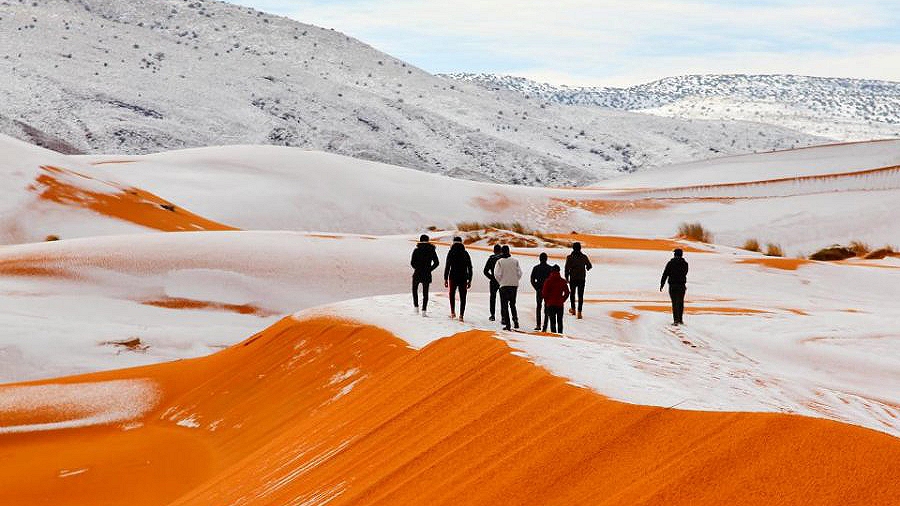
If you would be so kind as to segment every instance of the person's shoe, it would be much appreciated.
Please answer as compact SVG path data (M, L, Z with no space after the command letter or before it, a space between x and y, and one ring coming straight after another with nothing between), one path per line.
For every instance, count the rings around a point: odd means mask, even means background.
M461 314L459 317L459 321L462 322L464 322L464 318Z
M582 313L579 311L577 314L577 319L583 319Z
M421 316L423 317L427 317L427 314L425 310L422 310L421 312Z
M576 315L576 312L574 308L570 308L568 312L569 312L570 315Z
M519 329L520 328L518 320L513 322L513 326L515 329Z
M492 315L489 317L489 321L495 321L495 317L496 316Z
M507 331L511 331L511 327L508 325L507 325L503 327L503 330Z
M456 314L455 313L451 313L450 317L451 319L455 319L456 318Z
M415 314L419 314L419 308L418 306L414 306L414 308Z
M541 331L541 327L539 326L537 326L532 330L537 331Z

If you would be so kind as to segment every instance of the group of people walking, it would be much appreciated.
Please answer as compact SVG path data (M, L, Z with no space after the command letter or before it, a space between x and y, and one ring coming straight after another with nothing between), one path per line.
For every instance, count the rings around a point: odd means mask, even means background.
M558 265L549 265L547 253L539 254L539 263L531 271L530 282L536 293L536 318L535 331L562 333L565 302L570 301L569 314L582 319L585 287L587 274L593 267L588 257L582 252L581 243L575 242L572 246L572 252L567 256L563 269ZM483 273L489 280L489 299L490 321L496 320L496 302L499 294L501 321L504 330L518 329L517 292L523 272L517 259L512 256L508 245L495 245L483 269ZM444 270L444 286L449 289L451 317L464 322L467 294L473 280L473 268L471 258L460 237L455 237L446 258ZM433 272L440 264L436 250L428 235L422 234L412 254L410 264L413 269L412 283L413 301L416 312L420 312L419 286L422 290L421 315L427 317L428 294ZM660 291L668 280L672 300L675 325L682 323L683 304L688 267L680 249L675 249L675 256L667 265L663 274ZM459 299L457 316L457 294Z

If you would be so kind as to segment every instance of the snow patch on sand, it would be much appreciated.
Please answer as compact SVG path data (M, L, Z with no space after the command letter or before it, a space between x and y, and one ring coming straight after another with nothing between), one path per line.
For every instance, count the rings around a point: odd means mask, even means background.
M158 396L156 384L149 380L137 379L86 383L27 385L0 387L0 419L20 413L47 413L47 421L24 424L0 425L0 434L56 430L121 422L138 418L148 412L156 403Z

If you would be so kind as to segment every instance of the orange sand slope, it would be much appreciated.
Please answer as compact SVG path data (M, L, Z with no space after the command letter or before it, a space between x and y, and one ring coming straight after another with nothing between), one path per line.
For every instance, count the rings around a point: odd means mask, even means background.
M162 231L233 230L237 229L199 216L175 205L149 192L135 188L126 188L112 183L102 182L81 174L61 168L49 166L41 166L44 173L39 176L31 189L39 193L41 199L76 207L86 208L103 215ZM93 185L102 185L107 191L99 191L86 187L79 186L76 182L81 182Z
M687 252L702 253L708 253L709 251L692 246L687 242L663 239L650 239L634 237L582 234L547 234L550 238L581 242L585 248L598 249L654 250L659 251L671 251L677 247Z
M128 505L425 504L633 505L638 504L895 504L900 490L895 467L900 460L900 440L882 433L823 420L776 414L690 412L617 403L575 386L514 355L504 343L478 330L437 341L418 352L380 329L326 319L299 321L286 319L249 340L208 357L30 384L101 384L112 380L143 379L156 385L157 403L141 418L110 425L37 432L9 433L11 424L56 422L79 415L48 407L35 412L0 403L0 453L7 464L0 476L0 504ZM0 397L14 395L18 386L0 388Z

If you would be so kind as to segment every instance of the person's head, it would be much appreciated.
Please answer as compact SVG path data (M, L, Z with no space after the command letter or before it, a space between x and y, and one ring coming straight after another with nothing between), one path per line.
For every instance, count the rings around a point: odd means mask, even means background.
M461 237L457 236L453 238L453 243L462 243L463 241Z
M556 273L562 272L561 271L560 267L558 264L554 264L551 268L552 271Z
M497 244L496 243L493 247L493 253L498 255L502 253L502 249L501 245Z
M679 248L677 248L673 250L674 257L679 258L683 257L683 250Z
M573 251L578 252L580 252L582 248L581 243L579 242L574 242L572 245L572 247Z
M539 260L541 264L543 264L547 262L548 257L546 253L544 252L542 252L539 256Z
M422 243L426 243L430 242L430 237L426 234L422 234L419 239L419 242Z
M507 245L503 245L501 249L501 253L503 256L507 256L507 257L511 255L509 246Z

